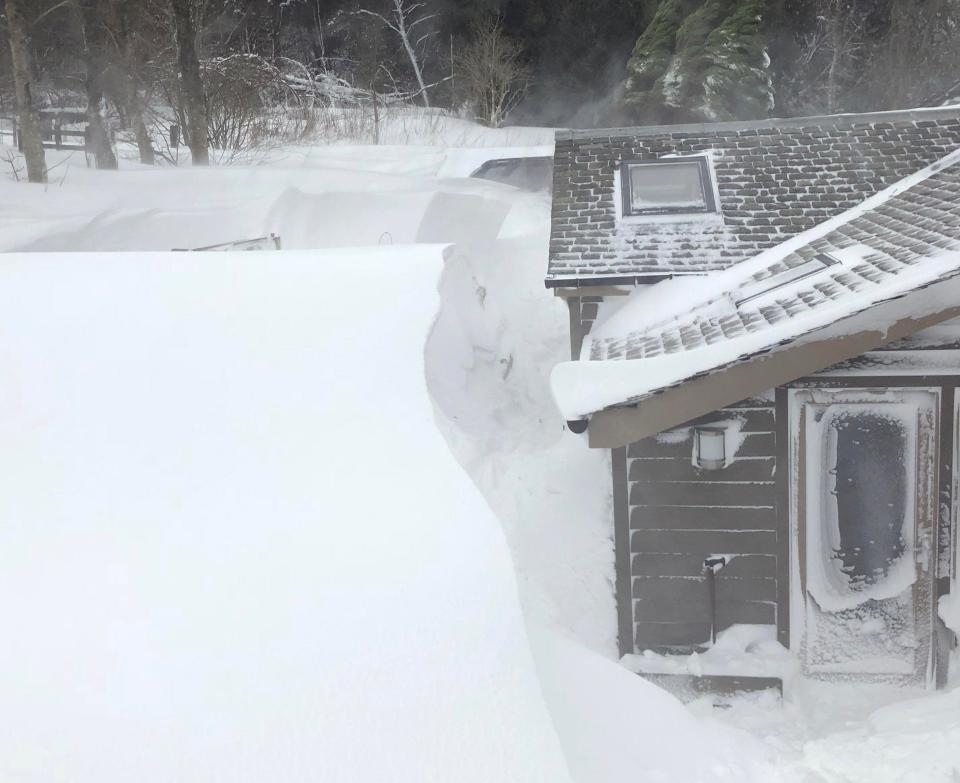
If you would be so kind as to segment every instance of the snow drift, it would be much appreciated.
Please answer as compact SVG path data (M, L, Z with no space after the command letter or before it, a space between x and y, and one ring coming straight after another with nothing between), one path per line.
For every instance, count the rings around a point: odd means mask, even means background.
M0 449L0 618L8 632L0 651L0 778L7 781L374 781L563 781L565 764L536 680L502 532L474 486L453 460L435 425L424 379L423 345L436 311L442 248L419 247L292 253L10 255L0 261Z

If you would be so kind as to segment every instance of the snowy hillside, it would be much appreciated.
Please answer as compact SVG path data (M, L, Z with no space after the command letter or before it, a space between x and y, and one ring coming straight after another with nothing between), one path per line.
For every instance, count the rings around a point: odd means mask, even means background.
M724 711L703 700L687 706L617 664L607 457L567 431L548 391L549 369L569 356L566 309L543 286L549 228L549 196L467 177L486 159L550 154L550 133L534 129L469 138L457 127L441 146L341 146L280 150L256 165L168 170L126 165L117 173L91 171L69 162L54 171L46 188L0 181L1 272L0 433L4 442L0 540L0 613L17 634L0 652L0 779L15 781L449 781L852 781L953 781L960 772L960 690L939 694L800 688L786 705L769 695L739 699ZM270 234L281 235L284 253L146 254Z

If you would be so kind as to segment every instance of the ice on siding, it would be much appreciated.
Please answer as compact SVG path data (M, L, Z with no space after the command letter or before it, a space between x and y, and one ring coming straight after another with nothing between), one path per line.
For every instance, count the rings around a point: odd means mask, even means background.
M948 628L956 634L960 636L960 593L955 589L950 593L939 598L938 607L938 615ZM954 584L954 588L958 587Z
M629 670L639 674L664 674L700 676L776 677L783 679L789 678L799 668L795 658L776 640L776 627L772 625L757 625L742 624L732 626L719 633L716 642L704 652L685 655L666 655L647 650L639 654L626 655L620 661Z
M919 348L927 349L936 348L945 348L960 344L960 318L955 318L932 326L890 344L890 348L904 349Z
M662 445L675 445L684 443L691 440L693 432L693 427L686 427L662 432L655 436L656 443Z
M868 352L845 362L818 373L818 377L846 377L888 375L908 376L929 375L960 375L960 366L955 349L923 349L921 350L883 350Z

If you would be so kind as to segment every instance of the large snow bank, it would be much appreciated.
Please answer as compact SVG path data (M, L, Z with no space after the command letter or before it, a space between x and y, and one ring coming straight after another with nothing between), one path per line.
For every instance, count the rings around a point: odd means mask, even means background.
M0 176L0 250L62 251L109 250L169 250L176 247L198 247L278 232L286 249L411 243L421 214L433 198L450 194L467 194L494 200L530 202L538 197L495 182L467 178L472 171L490 158L550 155L551 147L436 148L432 147L288 147L271 153L275 158L256 166L165 169L135 168L111 172L83 168L82 157L59 161L49 188L15 183ZM49 150L48 163L53 168L58 153Z
M421 226L421 239L458 234L458 256L448 264L440 287L441 307L437 325L426 348L428 385L438 408L438 421L455 454L482 490L505 529L518 572L522 603L528 617L557 625L590 648L613 659L617 656L613 572L612 515L608 456L602 451L588 449L583 439L569 433L551 400L547 370L569 354L566 307L542 286L549 232L549 200L515 192L513 206L498 235L484 215L491 215L463 197L437 199L446 206Z
M960 778L960 689L945 693L929 694L913 700L890 704L873 712L861 726L849 722L845 730L806 743L803 749L803 761L797 767L809 776L801 779L833 781L870 781L874 783L953 783Z
M614 783L631 780L647 783L702 783L726 781L749 783L771 780L770 754L754 737L693 716L677 699L655 685L553 633L539 629L533 635L535 655L546 698L563 745L572 778L580 783Z
M13 255L0 260L0 519L0 614L6 637L0 648L0 778L6 781L350 781L563 781L567 771L534 675L503 535L478 492L452 459L435 425L424 379L423 344L435 313L442 251L435 246L294 253Z

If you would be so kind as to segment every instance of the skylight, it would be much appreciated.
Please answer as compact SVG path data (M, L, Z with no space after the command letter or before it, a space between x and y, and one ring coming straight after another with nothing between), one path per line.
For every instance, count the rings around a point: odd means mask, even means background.
M709 163L704 156L624 162L621 169L624 216L709 213L717 211Z
M760 280L753 279L738 290L738 298L735 303L737 307L792 284L815 275L830 267L842 263L828 253L821 253L800 265L780 270Z

